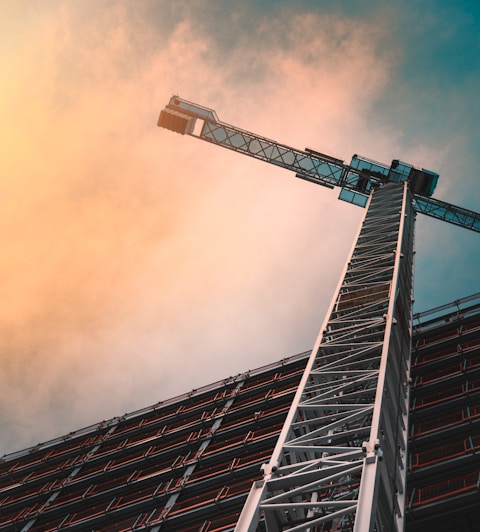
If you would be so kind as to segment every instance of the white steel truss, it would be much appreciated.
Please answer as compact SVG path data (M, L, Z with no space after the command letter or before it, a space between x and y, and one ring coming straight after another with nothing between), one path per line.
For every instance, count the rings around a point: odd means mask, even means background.
M399 532L403 530L405 493L409 365L411 337L411 312L413 297L413 250L414 212L408 185L389 183L376 190L372 195L355 244L293 402L270 462L263 467L264 479L254 483L237 525L237 532L255 531L262 516L268 532L288 531L349 531L353 532L386 531Z

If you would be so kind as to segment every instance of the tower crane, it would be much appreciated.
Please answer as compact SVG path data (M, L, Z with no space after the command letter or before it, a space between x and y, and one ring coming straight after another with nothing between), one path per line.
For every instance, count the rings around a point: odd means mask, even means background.
M263 478L253 484L237 523L236 532L265 530L269 532L302 531L400 532L404 529L405 519L410 359L412 329L414 230L416 213L421 213L480 233L480 214L433 198L439 174L396 160L387 165L357 155L353 156L350 163L309 148L299 150L220 121L215 111L173 95L158 119L158 126L182 134L186 134L293 171L298 177L329 188L340 187L339 199L367 208L356 239L271 457L262 467Z

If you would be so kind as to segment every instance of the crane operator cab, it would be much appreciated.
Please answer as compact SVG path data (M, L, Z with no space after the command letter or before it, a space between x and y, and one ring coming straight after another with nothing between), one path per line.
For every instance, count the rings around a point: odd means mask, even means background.
M437 184L439 178L439 174L425 169L421 169L397 160L393 160L388 175L389 181L395 182L408 181L412 193L424 196L432 196Z
M423 196L431 196L433 193L437 184L439 176L437 173L405 163L398 160L393 160L390 167L378 162L354 154L350 166L358 171L358 182L359 192L364 192L368 185L373 185L388 182L393 182L397 183L405 181L409 182L411 193Z

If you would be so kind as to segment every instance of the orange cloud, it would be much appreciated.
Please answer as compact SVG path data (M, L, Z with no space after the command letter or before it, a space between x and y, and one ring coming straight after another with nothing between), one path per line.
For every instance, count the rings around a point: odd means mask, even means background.
M372 102L387 85L395 54L381 52L378 44L386 35L367 24L334 16L281 14L272 20L259 17L249 8L240 16L254 28L258 41L240 38L225 52L221 42L185 11L173 26L159 15L155 23L133 15L129 3L94 7L55 1L24 23L21 42L10 35L10 49L1 56L8 61L1 106L3 156L0 236L2 243L0 270L4 284L0 311L2 420L10 429L2 433L2 446L8 451L156 401L311 346L362 212L334 201L334 195L294 179L284 171L154 127L158 113L173 92L217 108L221 119L298 146L309 145L349 158ZM377 135L379 151L388 151L388 145Z

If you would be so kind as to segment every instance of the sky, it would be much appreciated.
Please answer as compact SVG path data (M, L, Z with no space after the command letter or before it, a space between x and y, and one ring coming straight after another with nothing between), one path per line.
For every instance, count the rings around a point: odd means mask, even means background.
M346 1L96 0L6 0L0 3L0 274L0 456L183 393L221 379L312 348L365 211L336 199L339 193L296 179L290 172L201 141L156 127L157 116L173 94L215 109L221 120L297 148L311 147L346 161L355 153L389 164L395 158L441 174L435 197L480 212L478 161L480 60L480 5L475 1ZM480 291L480 236L419 214L416 226L415 311L425 310Z

